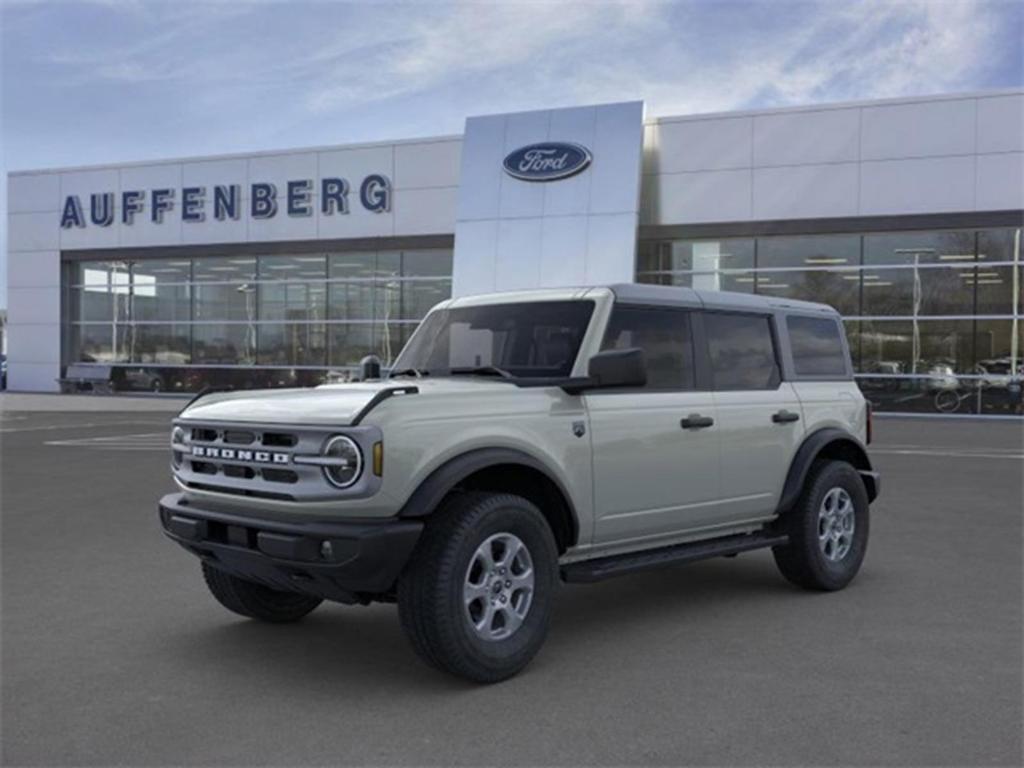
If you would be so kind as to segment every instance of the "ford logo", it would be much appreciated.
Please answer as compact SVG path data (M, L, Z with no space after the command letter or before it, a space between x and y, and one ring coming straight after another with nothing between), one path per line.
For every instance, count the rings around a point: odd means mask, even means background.
M570 177L582 171L590 164L592 157L588 149L578 144L557 142L547 142L525 146L514 151L505 157L503 164L506 173L516 178L527 181L551 181Z

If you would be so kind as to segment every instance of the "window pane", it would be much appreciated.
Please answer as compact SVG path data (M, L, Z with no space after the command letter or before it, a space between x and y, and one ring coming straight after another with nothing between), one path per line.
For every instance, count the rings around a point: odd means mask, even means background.
M129 318L130 299L127 286L120 290L113 289L109 286L97 285L68 288L68 299L67 316L69 321L90 322L126 322Z
M263 365L284 365L321 366L325 364L325 329L322 323L269 323L259 325L258 336L258 364Z
M864 265L901 264L913 265L917 264L974 262L975 238L974 231L950 231L948 232L909 232L865 235L864 240Z
M328 324L327 329L329 345L329 365L334 366L356 366L362 358L374 352L373 341L373 327L372 323L348 324Z
M693 389L695 385L693 355L689 313L671 310L616 306L614 310L602 344L602 350L615 349L639 348L644 351L647 365L647 389Z
M135 362L157 363L183 365L191 362L191 326L187 324L174 324L147 325L143 324L135 325L132 340L130 359Z
M863 274L863 306L861 314L865 316L964 315L973 315L974 299L974 266L970 265L938 268L902 269L864 269Z
M328 284L329 306L329 318L345 320L372 320L374 316L375 297L378 291L375 283L364 281L360 282L350 282L332 283Z
M950 376L957 373L970 374L973 370L973 341L972 334L973 320L950 321L942 320L900 321L877 320L861 322L860 344L863 370L868 372Z
M71 361L102 363L128 362L129 332L128 326L119 326L115 327L111 324L71 326Z
M990 314L1009 315L1015 313L1015 277L1019 280L1016 284L1016 296L1020 295L1019 271L1015 276L1015 268L1011 266L992 267L980 264L976 269L965 275L965 281L976 286L977 298L977 314L982 315ZM1018 297L1017 306L1020 306Z
M192 288L195 292L195 302L194 307L196 320L247 320L251 321L256 319L256 285L251 283L225 284L214 284L198 283Z
M166 284L162 282L155 282L148 284L139 284L139 277L145 277L136 274L132 304L132 318L137 321L179 321L186 322L191 319L191 303L190 286L186 284Z
M859 315L859 273L855 271L836 271L810 270L803 271L757 272L756 285L757 293L783 298L788 298L828 304L844 315Z
M191 259L148 259L134 262L132 269L133 282L138 286L147 286L156 283L188 283L191 279Z
M248 324L200 324L193 327L193 363L198 364L231 364L250 365L255 362L256 334L256 326Z
M193 279L197 282L231 281L240 282L249 282L256 279L257 258L253 256L238 256L234 257L208 257L195 260L193 274Z
M326 255L307 254L309 255L300 255L261 256L259 260L259 278L264 281L313 279L322 280L326 277Z
M385 313L379 319L398 319L421 320L437 304L451 297L451 280L411 280L396 284L387 284L379 295L383 296L382 306Z
M423 250L402 251L401 273L403 277L439 277L450 278L453 270L452 263L452 251L447 249L423 249Z
M856 235L825 235L823 236L771 237L759 238L757 245L757 269L785 267L857 266L860 260L860 238Z
M263 282L258 285L258 296L259 320L321 320L325 317L327 289L324 282L285 282L269 283Z
M795 370L798 375L846 377L847 371L843 345L840 333L840 326L836 320L831 319L789 316L787 323Z
M84 285L96 290L112 290L128 294L128 287L130 283L129 266L128 262L118 261L83 261L72 263L71 272L71 284L76 285Z
M749 269L754 267L754 241L750 239L727 239L723 240L707 240L641 241L638 246L638 272L694 271L713 272L722 269Z
M329 270L329 278L334 279L369 279L377 276L377 253L372 252L350 252L330 254L328 258Z
M724 313L705 313L704 318L715 388L720 390L771 389L777 387L779 378L769 320L763 317Z

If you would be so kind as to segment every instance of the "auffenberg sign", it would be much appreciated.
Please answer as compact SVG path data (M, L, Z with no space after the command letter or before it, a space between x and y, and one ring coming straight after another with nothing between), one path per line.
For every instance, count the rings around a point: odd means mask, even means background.
M237 184L215 185L210 189L200 186L121 191L120 196L120 220L123 225L132 225L138 216L148 216L153 223L160 224L169 216L179 215L182 222L196 223L206 221L208 211L218 221L239 219L243 213L242 185ZM281 208L291 217L308 217L314 214L314 181L309 179L287 181L282 191L275 184L263 182L249 185L248 214L255 219L269 219L275 217ZM111 226L115 218L115 192L100 192L89 195L87 211L79 195L67 195L63 203L60 224L61 228L85 227L89 224L101 227ZM322 215L344 215L350 213L350 183L342 177L325 177L319 181L319 208ZM370 174L363 179L358 188L359 206L376 214L391 210L392 190L390 179L380 174Z

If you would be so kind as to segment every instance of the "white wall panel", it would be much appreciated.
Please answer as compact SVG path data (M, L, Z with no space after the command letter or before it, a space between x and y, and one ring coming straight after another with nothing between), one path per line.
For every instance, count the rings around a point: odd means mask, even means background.
M544 287L558 287L582 285L586 283L586 266L588 247L588 216L567 216L566 217L548 218L543 219L542 234L540 274L539 286Z
M974 98L945 101L923 102L865 107L862 111L861 160L972 154L975 150L975 129L976 111Z
M771 166L856 161L858 157L859 129L860 114L858 109L833 109L818 111L805 111L765 115L754 118L753 133L753 162L755 166Z
M22 323L11 321L8 325L8 353L9 371L19 368L25 363L32 364L50 363L59 364L60 356L60 323Z
M22 363L9 365L8 378L8 390L13 391L46 392L56 392L60 390L56 380L60 373L60 366L58 362L41 364Z
M248 160L244 158L230 158L205 161L187 162L182 164L182 185L191 187L198 186L206 188L208 216L212 217L212 203L213 189L215 185L239 185L242 199L248 200L249 196L248 179Z
M452 294L456 296L494 291L496 284L496 266L498 242L498 219L487 219L485 220L459 221L456 228L456 260L454 265ZM460 253L465 255L458 259Z
M318 235L318 215L314 200L312 211L309 216L289 216L286 211L284 198L279 196L277 213L274 217L264 219L247 217L247 240L255 242L268 241L317 239ZM348 216L339 216L335 217L347 223L352 221L352 214ZM390 226L391 215L387 214L380 214L387 219Z
M590 206L591 196L592 174L584 172L557 182L535 185L543 187L544 199L543 213L544 217L587 214ZM590 148L594 147L597 113L597 109L593 107L557 110L550 113L550 122L548 139L552 141L570 141ZM507 183L512 181L511 177L506 177Z
M400 190L400 205L396 205L394 216L394 234L399 236L421 234L444 234L453 233L455 226L455 214L457 195L457 187L442 187L440 188L406 189Z
M58 173L34 173L21 175L9 175L8 180L7 208L9 213L42 212L57 212L61 210L60 177Z
M1024 94L1012 94L998 97L982 98L977 99L977 152L982 153L1024 151Z
M1024 152L983 155L977 156L976 195L976 206L978 210L1001 210L1024 209Z
M884 215L914 213L934 213L975 210L975 157L967 156L870 162L862 164L861 173L860 211L862 215Z
M752 213L752 172L748 169L738 170L708 171L655 176L660 211L657 224L672 224L702 222L719 222L749 219Z
M7 301L8 316L11 322L40 324L53 323L60 319L60 285L52 285L44 287L28 287L8 286Z
M8 249L12 251L31 251L54 250L59 247L61 230L59 213L52 212L20 213L14 213L8 214Z
M35 287L56 286L60 284L60 251L7 251L8 287Z
M639 184L641 169L644 106L642 101L605 106L599 109L596 119L594 144L591 148L595 158L590 170L583 172L591 174L591 197L589 211L590 215L626 213L636 213L639 205Z
M247 238L248 214L248 198L241 200L241 215L236 219L227 218L223 220L217 220L213 214L213 207L212 186L208 186L204 220L199 222L182 222L180 229L181 243L186 244L245 242Z
M858 163L829 163L820 165L787 166L771 168L755 168L753 174L753 207L752 218L757 219L790 219L824 217L856 216L858 212Z
M499 218L538 217L544 214L544 197L547 184L520 180L502 173L499 212ZM547 140L551 114L547 111L539 111L513 114L506 116L505 137L503 150L499 156L491 155L491 163L500 167L505 155L520 147Z
M589 285L597 285L622 282L634 282L635 275L637 213L624 213L615 215L588 217L588 223L585 283Z
M688 121L663 121L656 125L658 156L655 171L660 173L745 168L751 166L752 150L752 117L692 120Z
M120 192L120 169L116 167L76 171L68 171L60 173L60 192L62 205L65 198L70 195L78 195L85 207L87 205L89 195L93 193L114 192L117 196Z
M505 120L503 114L468 119L462 146L457 217L460 221L498 218L503 173L501 163L505 133Z
M286 183L290 180L317 179L317 152L295 152L278 155L259 155L248 158L247 184L260 183L271 183L276 186L279 210L283 210L287 188Z
M395 169L394 174L394 182L396 189L457 186L460 168L461 140L447 141L400 144L394 146Z
M542 244L542 226L544 219L538 217L525 219L504 219L499 221L498 228L497 261L495 267L495 285L498 290L510 290L534 288L540 284Z

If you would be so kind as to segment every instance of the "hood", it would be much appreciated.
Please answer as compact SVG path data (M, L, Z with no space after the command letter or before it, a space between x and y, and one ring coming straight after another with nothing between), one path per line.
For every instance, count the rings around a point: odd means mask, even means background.
M510 389L515 386L507 382L479 377L460 378L418 379L403 378L392 381L356 383L329 384L313 388L261 390L209 394L184 409L179 417L196 420L285 424L299 424L344 426L349 425L359 412L382 390L406 386L416 386L421 396L435 394L458 394L484 390L493 392L495 388Z

